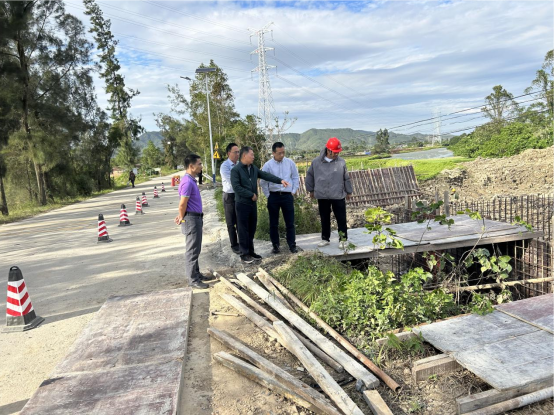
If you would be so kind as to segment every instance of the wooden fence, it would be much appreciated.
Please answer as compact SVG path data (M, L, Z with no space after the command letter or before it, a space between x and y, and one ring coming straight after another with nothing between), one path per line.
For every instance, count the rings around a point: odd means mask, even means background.
M415 197L421 195L418 185L413 166L408 166L396 167L377 169L363 170L349 172L353 188L353 197L347 201L347 205L356 206L374 205L387 206L404 203L406 197ZM306 195L307 193L305 186L305 177L301 176L300 180L299 195Z

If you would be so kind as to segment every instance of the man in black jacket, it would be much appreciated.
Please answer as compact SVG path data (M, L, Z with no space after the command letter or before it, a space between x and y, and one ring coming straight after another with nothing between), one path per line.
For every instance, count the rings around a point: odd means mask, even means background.
M237 225L241 258L242 262L249 264L261 259L262 257L254 252L254 246L253 242L257 224L258 178L288 187L289 183L269 173L261 171L253 164L254 160L254 153L251 147L246 146L241 148L239 157L239 161L231 171L231 181L233 189L235 193L235 200L237 219Z

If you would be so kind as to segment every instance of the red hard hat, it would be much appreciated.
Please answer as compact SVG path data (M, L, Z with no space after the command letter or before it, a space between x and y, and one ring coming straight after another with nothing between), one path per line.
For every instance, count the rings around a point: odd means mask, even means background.
M331 151L337 153L342 151L341 143L340 140L335 137L333 137L329 139L326 145L326 148Z

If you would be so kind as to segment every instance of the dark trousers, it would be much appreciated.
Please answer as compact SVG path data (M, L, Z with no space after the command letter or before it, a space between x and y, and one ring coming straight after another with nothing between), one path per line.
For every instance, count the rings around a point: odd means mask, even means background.
M198 184L200 184L200 186L203 182L203 171L200 171L200 173L198 177Z
M132 183L132 188L136 187L135 186L135 179L130 179L131 185Z
M252 205L248 204L236 203L236 210L238 234L240 254L242 256L254 253L254 245L253 241L257 225L257 204Z
M347 229L346 206L346 202L344 198L342 199L318 199L318 205L322 228L322 240L330 241L331 229L331 209L333 212L338 224L339 236L342 232L345 235L339 239L347 239Z
M200 281L201 274L199 267L199 256L201 252L202 243L203 221L202 217L196 216L185 216L185 222L181 224L181 230L185 237L185 244L186 248L185 255L185 278L189 284L195 281Z
M235 204L235 193L223 193L223 198L225 218L226 223L230 242L232 248L239 249L239 244L237 234L237 218Z
M290 249L296 247L295 236L294 211L294 198L292 194L287 192L288 193L270 193L267 204L269 216L270 232L270 238L273 245L279 246L279 233L278 229L279 219L279 211L282 210L286 228L286 237L287 243Z

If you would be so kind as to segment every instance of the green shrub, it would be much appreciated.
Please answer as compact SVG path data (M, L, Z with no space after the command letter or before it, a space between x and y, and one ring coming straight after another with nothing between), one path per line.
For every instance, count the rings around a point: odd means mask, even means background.
M301 255L285 268L276 273L276 277L307 303L311 305L311 309L330 325L350 336L365 336L376 338L391 330L451 316L460 311L452 295L439 288L432 291L423 291L423 283L432 276L420 268L413 269L397 278L390 272L383 272L374 266L369 266L365 272L354 270L334 259L311 253Z

